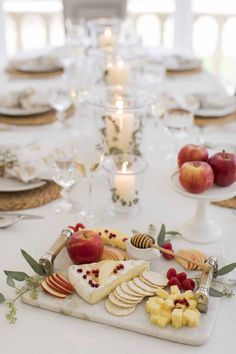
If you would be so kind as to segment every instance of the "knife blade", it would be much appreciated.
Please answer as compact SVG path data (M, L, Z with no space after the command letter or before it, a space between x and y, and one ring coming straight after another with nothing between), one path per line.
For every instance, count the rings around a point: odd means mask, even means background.
M6 216L16 216L21 218L22 219L29 219L27 220L33 219L31 220L36 219L34 220L38 219L42 219L44 218L43 216L35 215L28 214L14 213L0 213L0 218L2 218Z

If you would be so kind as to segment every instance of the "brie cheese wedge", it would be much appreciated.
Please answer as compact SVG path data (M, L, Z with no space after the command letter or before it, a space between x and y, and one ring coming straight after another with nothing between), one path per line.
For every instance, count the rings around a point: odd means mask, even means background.
M91 304L97 303L108 295L120 284L128 281L143 273L145 270L149 270L150 266L149 262L141 260L113 261L111 260L105 260L101 262L81 265L73 265L69 267L68 272L69 280L75 289L78 295L86 301Z

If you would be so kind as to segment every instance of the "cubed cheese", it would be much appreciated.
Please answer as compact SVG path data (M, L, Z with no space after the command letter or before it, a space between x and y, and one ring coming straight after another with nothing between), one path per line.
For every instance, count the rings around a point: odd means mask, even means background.
M174 309L172 312L172 319L171 317L172 325L176 328L180 328L182 325L182 321L183 313L182 309Z
M178 286L176 285L172 285L170 288L170 292L172 295L175 294L180 294L180 290Z
M189 306L188 308L192 310L195 309L196 309L196 304L197 304L195 300L188 300Z
M150 305L150 313L156 315L158 315L159 314L161 309L161 305L154 303Z
M163 303L162 305L163 309L170 310L172 310L174 307L174 300L172 298L168 297Z
M158 316L152 315L150 320L152 321L150 322L157 324L159 327L164 328L169 324L170 324L171 320L172 319L165 316L159 315Z
M184 311L183 316L183 323L184 323L190 327L194 327L198 326L199 322L199 318L197 313L193 310L188 309Z
M159 287L158 287L156 292L156 296L157 295L164 299L168 298L169 294L168 292L163 289Z
M192 290L188 290L186 291L182 294L184 298L185 297L188 301L188 299L193 299L193 294Z

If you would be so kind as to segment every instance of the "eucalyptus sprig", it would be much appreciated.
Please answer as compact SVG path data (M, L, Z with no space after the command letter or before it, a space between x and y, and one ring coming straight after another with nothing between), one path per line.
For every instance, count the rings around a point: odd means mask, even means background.
M15 289L15 296L11 299L6 299L4 295L0 293L0 303L5 303L8 310L5 316L8 321L13 324L17 321L16 313L17 315L17 309L15 304L18 299L25 293L30 292L30 295L33 300L37 300L37 289L40 285L46 276L44 271L42 265L35 260L25 251L21 249L21 253L27 262L36 274L37 275L30 276L24 272L18 271L14 271L4 270L6 277L7 284ZM16 285L15 281L20 282L24 282L23 287L19 288Z

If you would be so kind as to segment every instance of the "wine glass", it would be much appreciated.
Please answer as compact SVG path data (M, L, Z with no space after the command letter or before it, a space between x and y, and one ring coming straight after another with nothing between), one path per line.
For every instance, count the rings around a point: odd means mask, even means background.
M70 92L67 90L59 89L61 90L58 90L52 94L49 100L49 102L52 108L56 110L57 114L58 126L62 128L65 127L65 118L67 109L72 105L72 98Z
M75 184L77 180L77 172L72 156L72 152L71 147L62 147L55 149L55 156L53 164L52 173L52 177L53 181L59 185L62 189L61 193L62 199L61 201L56 203L54 210L55 212L59 212L71 209L72 205L69 199L69 191Z
M193 113L190 111L186 109L178 108L174 108L170 109L167 109L164 114L163 120L164 126L167 132L172 136L173 140L173 148L169 155L168 153L167 159L172 159L174 156L176 151L178 151L180 147L180 145L183 145L183 141L188 137L189 132L193 125L194 121Z
M103 157L105 152L105 143L102 137L99 133L95 132L88 132L90 133L78 134L73 138L72 144L73 150L73 155L75 163L80 174L87 180L88 186L88 195L87 202L84 209L78 214L86 219L86 223L93 223L95 219L95 215L93 214L92 201L92 179L95 173L103 161Z

